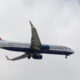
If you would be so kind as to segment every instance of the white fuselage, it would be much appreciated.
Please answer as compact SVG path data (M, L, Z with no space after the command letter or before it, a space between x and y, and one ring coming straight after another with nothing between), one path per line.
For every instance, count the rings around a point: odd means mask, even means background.
M41 50L34 50L34 51L42 53L46 53L49 54L47 53L56 54L69 55L75 52L71 49L67 47L55 45L54 46L48 45L42 45ZM18 51L25 52L30 51L30 44L23 43L15 42L11 42L3 40L0 40L0 48L1 48L13 51Z

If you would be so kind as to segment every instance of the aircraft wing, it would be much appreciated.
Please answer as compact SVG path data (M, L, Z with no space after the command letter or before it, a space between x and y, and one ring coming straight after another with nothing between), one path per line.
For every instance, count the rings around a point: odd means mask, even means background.
M28 55L24 54L23 55L10 59L9 60L8 56L6 56L7 60L15 61L16 60L22 59L28 57Z
M34 26L31 21L29 21L31 28L32 33L31 44L31 49L35 49L40 50L41 48L41 42L38 35L36 28Z

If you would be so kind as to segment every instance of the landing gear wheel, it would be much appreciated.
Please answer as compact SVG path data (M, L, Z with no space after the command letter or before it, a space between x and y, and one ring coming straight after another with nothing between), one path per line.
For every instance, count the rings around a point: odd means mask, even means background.
M67 60L67 55L65 57Z
M31 57L31 55L28 55L28 59L32 58Z

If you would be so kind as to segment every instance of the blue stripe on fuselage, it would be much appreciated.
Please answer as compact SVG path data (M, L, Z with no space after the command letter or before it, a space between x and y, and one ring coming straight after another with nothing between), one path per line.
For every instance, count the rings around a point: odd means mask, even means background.
M25 52L30 51L30 48L22 48L10 47L2 47L2 49L11 50L9 51L14 51Z
M14 51L19 51L23 52L30 51L30 48L24 48L12 47L2 47L2 49L4 49ZM41 45L41 50L49 50L49 46L45 45L43 45L42 47Z
M34 50L34 52L37 52L41 54L41 53L50 54L55 54L66 55L70 55L71 53L70 52L62 51L50 50L49 51L49 46L43 46L42 45L41 50ZM29 52L30 50L30 48L22 48L10 47L3 47L3 49L10 50L10 51L14 51L25 52Z

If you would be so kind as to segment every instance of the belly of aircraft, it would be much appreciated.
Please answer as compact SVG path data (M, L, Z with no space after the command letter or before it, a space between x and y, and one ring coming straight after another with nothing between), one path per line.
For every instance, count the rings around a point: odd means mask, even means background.
M46 49L48 48L44 49L43 48L40 50L33 50L34 53L45 54L54 54L65 55L69 55L71 53L64 51L60 51L52 50ZM5 47L1 48L4 49L12 51L25 52L30 52L30 48L21 48L9 47Z

